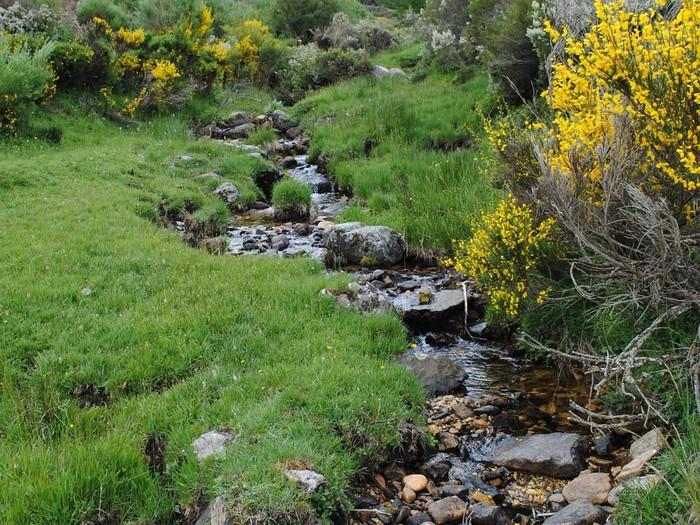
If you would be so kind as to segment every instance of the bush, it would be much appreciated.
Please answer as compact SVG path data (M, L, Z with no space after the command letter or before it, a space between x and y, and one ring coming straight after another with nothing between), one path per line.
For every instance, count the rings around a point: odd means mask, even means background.
M50 60L57 77L57 81L61 86L91 88L94 82L103 82L105 75L105 68L100 68L99 63L94 60L96 54L92 48L76 39L57 42L51 54Z
M95 17L105 20L113 27L131 27L131 21L127 12L110 0L80 0L76 9L78 20L85 25L89 25Z
M268 27L259 20L255 19L249 19L237 26L233 32L237 40L231 51L231 59L234 76L239 79L248 78L268 86L275 86L279 80L279 73L286 65L288 58L287 48L271 34Z
M309 215L311 203L311 198L312 192L310 186L301 182L297 181L290 177L286 177L274 185L272 196L272 203L279 215L286 217L304 217Z
M55 90L54 75L49 62L49 58L53 48L53 43L46 43L34 50L30 49L26 43L16 42L11 37L0 34L0 133L14 135L22 127L28 125L31 115L38 105L52 97Z
M35 9L22 6L19 2L16 2L7 7L0 6L0 33L9 33L13 34L26 33L52 33L56 27L57 17L45 4Z
M276 0L272 12L273 25L278 33L302 39L303 41L308 42L312 40L314 31L326 26L331 22L333 15L340 9L337 0Z
M364 49L371 53L385 49L391 46L393 39L391 32L382 24L373 20L364 20L354 25L345 13L340 12L334 15L332 23L323 31L317 35L316 40L321 47L333 47L343 49Z
M315 43L295 48L278 90L279 97L286 102L292 103L298 101L310 90L325 86L360 75L369 73L372 67L367 53L362 50L347 49L349 50L333 49L321 51Z

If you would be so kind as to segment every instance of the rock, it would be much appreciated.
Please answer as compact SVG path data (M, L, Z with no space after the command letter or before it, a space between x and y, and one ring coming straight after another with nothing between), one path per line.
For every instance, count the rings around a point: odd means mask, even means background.
M470 523L473 525L506 525L506 517L504 512L501 508L484 503L477 503L479 504L472 505L469 510L469 514L471 519Z
M585 500L597 505L604 504L607 500L608 494L612 488L609 475L606 473L600 473L582 472L578 477L568 483L563 489L563 495L570 504L579 500Z
M298 138L304 133L304 129L300 126L295 126L286 130L286 135L289 139L294 140Z
M244 112L240 111L235 111L222 123L222 127L230 128L234 128L240 126L244 124L248 124L252 122L252 117L248 114Z
M382 266L396 264L402 260L406 251L406 244L401 234L387 227L381 226L366 226L361 223L344 223L332 226L324 232L324 241L327 247L334 255L349 264L366 264Z
M391 302L382 294L379 292L367 289L365 289L355 295L354 302L356 309L363 313L381 314L391 312L393 307Z
M579 500L565 507L561 510L548 518L544 521L543 525L592 525L595 523L604 523L607 517L607 513L601 508L587 501Z
M649 490L657 485L660 481L660 476L654 474L644 476L630 479L618 485L612 489L608 495L608 503L613 506L616 506L619 502L620 495L627 489L640 490Z
M290 169L294 168L298 166L298 163L295 157L291 156L289 156L284 158L279 161L279 166L283 169Z
M398 358L398 362L414 374L422 385L427 395L432 396L446 394L450 393L461 386L467 375L464 368L445 356L437 355L430 355L422 358L414 355L407 354Z
M562 493L554 493L548 498L548 502L561 505L565 505L567 503L566 499Z
M553 433L528 436L521 438L507 438L500 443L491 454L484 457L484 461L509 468L560 478L573 478L586 467L584 457L587 450L586 439L579 435L571 433Z
M662 450L665 446L665 439L663 434L660 429L656 428L648 432L632 443L630 449L630 453L634 459L640 457L653 450L656 453Z
M428 480L425 475L419 474L412 474L404 477L402 481L407 486L411 488L414 492L418 493L424 491L428 484Z
M461 319L464 315L464 292L460 289L452 290L441 290L435 293L428 304L420 304L420 302L408 303L401 301L395 302L400 312L405 323L410 326L416 328L437 328L444 327L456 319Z
M297 126L297 122L290 118L288 114L281 110L276 110L272 112L271 117L274 127L280 131L285 132L291 128Z
M418 525L431 523L432 517L428 514L423 512L419 512L419 513L413 516L408 517L406 521L406 525Z
M658 452L654 449L650 449L635 458L630 462L623 466L622 470L616 477L617 481L620 482L632 478L640 476L645 472L648 464Z
M240 193L236 186L229 182L224 182L215 189L214 192L217 195L223 200L229 204L233 203L240 197Z
M390 69L380 65L374 65L372 72L373 76L377 79L392 78L399 77L403 78L407 78L407 74L398 68L392 68Z
M325 477L317 472L310 470L285 469L284 474L287 479L296 483L307 493L315 493L321 485L325 482Z
M408 504L412 504L415 501L417 497L416 492L409 486L405 486L402 492L402 500Z
M195 525L231 525L234 523L229 516L227 503L220 495L210 503L196 522Z
M467 505L463 500L455 496L444 498L432 503L428 506L428 511L436 525L448 523L462 519L466 513Z
M221 180L222 176L217 173L213 172L209 172L196 176L195 179L198 180Z
M442 432L439 436L440 450L445 450L449 451L456 450L459 446L459 440L453 435L448 432Z
M470 488L463 485L449 483L441 487L440 492L442 497L456 496L466 501L469 496Z
M221 140L236 139L244 139L256 131L255 125L250 123L246 123L235 127L225 128L215 128L211 134L212 138Z
M255 179L256 184L267 198L271 197L273 187L279 180L283 178L283 174L279 170L273 169L267 169L256 172Z
M284 250L289 247L290 242L288 236L284 234L279 234L271 237L271 244L273 248L279 251Z
M612 448L611 438L609 434L604 434L595 438L594 443L595 450L597 455L601 457L605 457L610 455Z
M202 435L193 442L192 447L197 458L200 462L211 456L222 454L225 450L226 446L232 442L232 435L226 432L211 431Z

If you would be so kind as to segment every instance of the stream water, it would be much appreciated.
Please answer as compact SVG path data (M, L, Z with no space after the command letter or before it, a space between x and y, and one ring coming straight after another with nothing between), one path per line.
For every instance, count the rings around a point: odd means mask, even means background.
M466 377L454 392L432 398L427 405L429 431L435 438L435 456L404 459L401 464L392 466L400 473L431 472L431 462L437 457L451 465L447 482L471 486L490 501L501 504L511 518L517 511L532 517L534 511L547 510L547 496L563 487L562 481L533 475L490 474L479 460L504 436L556 432L586 432L585 428L577 427L569 417L569 400L585 405L589 394L582 378L537 365L519 356L510 348L473 337L465 327L464 311L452 309L449 313L453 324L439 325L431 321L410 326L413 336L410 353L416 357L444 356L464 369ZM338 193L334 183L303 155L296 155L288 175L311 186L313 206L309 220L301 223L275 221L274 209L262 206L238 215L228 230L228 251L230 255L308 256L321 261L327 261L322 233L331 220L350 204L348 197ZM421 302L421 293L434 297L442 291L462 290L454 276L441 273L437 268L404 267L376 270L356 270L353 292L337 297L339 304L357 308L359 298L365 298L360 310L383 311L392 308L405 314ZM347 509L347 521L354 523L419 523L429 502L446 489L433 486L429 494L408 505L401 501L400 484L385 470L359 486L355 498L355 510ZM298 144L281 141L284 148L299 150ZM479 326L480 319L472 313L467 322Z

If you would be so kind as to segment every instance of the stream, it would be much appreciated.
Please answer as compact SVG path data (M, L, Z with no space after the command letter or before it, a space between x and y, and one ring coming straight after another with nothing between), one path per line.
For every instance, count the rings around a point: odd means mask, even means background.
M343 523L406 524L432 523L435 519L427 512L432 503L455 494L466 500L485 503L497 510L488 520L473 522L497 525L508 523L539 523L559 507L549 499L568 482L562 479L495 467L483 461L499 443L511 436L523 436L558 432L583 434L590 443L587 429L576 425L569 416L570 399L585 406L590 397L583 378L535 364L520 356L510 347L488 341L483 335L488 329L483 320L483 301L472 291L463 291L456 276L416 264L379 269L347 268L354 280L346 291L331 293L341 307L354 308L367 313L395 310L402 316L412 335L412 344L405 361L413 371L434 360L449 360L451 372L458 378L452 389L434 391L427 403L428 431L435 445L368 474L368 478L354 487L353 508L343 509ZM307 256L322 262L328 261L323 232L350 203L350 199L337 191L336 185L303 155L304 144L281 139L277 151L298 153L284 158L288 175L311 186L313 191L311 216L305 222L277 222L273 208L261 205L237 215L227 231L228 254L236 256L257 255L284 257ZM426 475L429 484L421 493L405 496L402 481L407 474ZM586 450L588 468L609 471L612 461L591 454Z

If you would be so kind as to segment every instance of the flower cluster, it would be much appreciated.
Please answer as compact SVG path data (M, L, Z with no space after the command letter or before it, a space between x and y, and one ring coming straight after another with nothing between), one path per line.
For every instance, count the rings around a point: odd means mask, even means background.
M134 30L130 30L123 27L120 27L116 33L116 37L127 45L131 47L138 47L144 43L145 39L145 33L144 29L140 28Z
M453 258L445 260L445 264L479 282L489 296L492 312L507 320L515 320L529 299L534 298L537 303L543 302L547 294L547 290L533 290L532 274L543 258L555 223L551 218L538 222L529 206L517 203L511 196L501 202L493 212L484 214L481 219L483 223L469 241L459 241L455 243L456 253Z
M676 186L692 192L700 187L700 0L685 0L676 17L665 17L653 9L637 13L626 11L621 1L606 2L596 0L595 7L598 21L583 38L568 38L566 44L567 60L554 65L550 90L546 95L554 116L551 135L556 143L549 153L552 166L559 172L572 174L571 157L587 155L594 159L599 147L611 143L622 121L631 122L635 135L632 147L642 149L647 166L640 166L638 171L648 171L654 179L651 184L661 187ZM593 161L586 175L593 189L601 177L601 167ZM546 24L547 31L553 39L568 37Z

